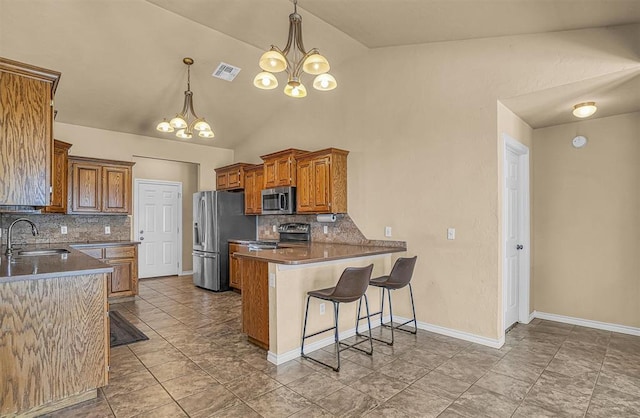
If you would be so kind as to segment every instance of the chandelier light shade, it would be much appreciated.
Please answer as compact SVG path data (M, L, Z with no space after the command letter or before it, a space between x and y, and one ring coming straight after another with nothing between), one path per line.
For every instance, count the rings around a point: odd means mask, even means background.
M176 131L176 137L183 139L192 139L195 130L200 138L212 138L215 136L210 126L205 119L197 116L193 106L193 93L190 89L190 68L194 61L192 58L184 58L183 63L187 65L187 89L184 93L185 95L183 107L180 113L179 113L169 121L165 118L156 127L157 130L164 133L170 133Z
M585 102L574 105L573 115L579 118L585 118L591 116L596 113L597 109L594 102Z
M254 79L254 86L261 89L269 90L274 89L279 85L274 73L286 71L288 77L284 92L288 96L296 98L303 98L308 94L301 80L302 72L317 76L312 84L315 89L322 91L334 90L337 86L336 79L328 73L330 66L326 58L320 54L318 49L314 48L308 51L305 50L302 38L302 18L297 12L297 0L293 0L294 6L294 12L289 15L289 30L287 43L284 49L280 49L273 44L270 50L264 53L259 60L259 65L262 70Z

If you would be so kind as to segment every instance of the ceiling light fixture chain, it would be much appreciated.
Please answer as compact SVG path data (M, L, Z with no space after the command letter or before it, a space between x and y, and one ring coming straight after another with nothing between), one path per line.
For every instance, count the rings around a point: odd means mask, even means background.
M330 66L325 57L321 55L317 48L306 51L302 38L302 18L297 12L297 0L294 0L294 12L289 15L289 32L286 46L283 50L272 44L271 49L263 54L260 59L259 64L263 71L254 78L254 84L257 88L270 90L278 87L278 82L273 73L285 71L289 77L284 92L291 97L301 98L306 96L306 89L301 81L302 72L317 76L312 84L314 88L321 91L333 90L338 85L335 79L329 72Z
M194 131L199 131L198 136L205 138L212 138L215 136L210 126L204 118L200 118L195 112L193 104L193 93L190 88L190 69L194 62L192 58L185 57L182 62L187 66L187 89L184 93L185 97L182 111L169 121L166 118L157 125L156 129L161 132L173 132L177 128L176 136L183 139L188 139L192 138Z

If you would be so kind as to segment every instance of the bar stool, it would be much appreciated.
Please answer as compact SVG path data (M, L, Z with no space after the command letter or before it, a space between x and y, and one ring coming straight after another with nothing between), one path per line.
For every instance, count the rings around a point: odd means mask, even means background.
M335 287L311 291L307 292L307 298L303 331L301 346L301 356L330 368L337 372L340 370L340 352L350 348L356 349L370 355L373 353L373 346L371 332L371 322L368 318L369 330L369 334L368 339L370 347L369 352L356 346L368 340L363 340L351 344L347 344L339 341L338 320L340 303L347 303L359 301L358 308L358 317L359 315L362 298L364 297L367 313L367 319L369 316L369 308L367 296L365 293L368 287L373 268L373 264L365 267L351 267L344 270L338 282ZM304 353L304 340L331 330L335 330L334 334L337 363L336 367L309 356ZM306 336L306 330L309 306L309 302L312 297L332 302L334 309L334 326L314 333Z
M373 339L390 345L394 345L394 331L395 329L413 334L417 334L417 326L414 301L411 283L410 284L416 262L417 256L410 258L399 258L395 263L389 275L371 279L369 283L372 286L381 288L381 311L369 314L367 311L367 316L371 316L380 315L380 325L391 329L391 341L373 337ZM391 298L391 290L395 290L403 288L408 285L409 287L413 319L396 326L393 325L393 318ZM385 291L388 291L388 297L390 317L390 325L383 323L383 316L385 296ZM399 328L413 322L414 324L414 330ZM367 317L360 317L360 303L358 306L358 320L363 319ZM356 324L356 335L361 335L358 331L358 324Z

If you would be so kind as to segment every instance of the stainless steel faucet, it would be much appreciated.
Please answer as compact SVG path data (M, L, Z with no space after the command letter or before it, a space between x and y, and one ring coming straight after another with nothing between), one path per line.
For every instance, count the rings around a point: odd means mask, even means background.
M37 227L33 222L26 218L19 218L11 223L8 229L7 236L7 248L5 253L8 257L12 256L13 252L12 235L12 230L15 224L22 221L29 223L31 226L33 236L36 236L38 233Z

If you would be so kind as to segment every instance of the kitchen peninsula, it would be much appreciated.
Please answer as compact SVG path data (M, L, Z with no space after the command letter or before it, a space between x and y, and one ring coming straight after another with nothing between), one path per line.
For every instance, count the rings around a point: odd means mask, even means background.
M109 331L106 274L111 273L113 268L66 245L58 244L54 248L69 251L61 254L32 256L0 256L0 325L2 329L0 336L0 416L34 416L65 407L97 396L97 389L108 384Z
M407 247L354 245L311 242L305 245L286 246L282 248L254 250L242 245L233 255L238 258L242 278L243 330L253 342L269 350L268 360L278 365L299 356L306 292L334 286L345 268L374 265L373 276L387 275L392 266L392 253L405 252ZM319 301L312 300L309 309L309 331L327 328L333 321L332 313L320 314ZM341 306L339 326L341 332L352 333L355 326L356 303ZM368 289L370 311L380 310L379 290ZM312 351L330 342L319 335L309 346Z

